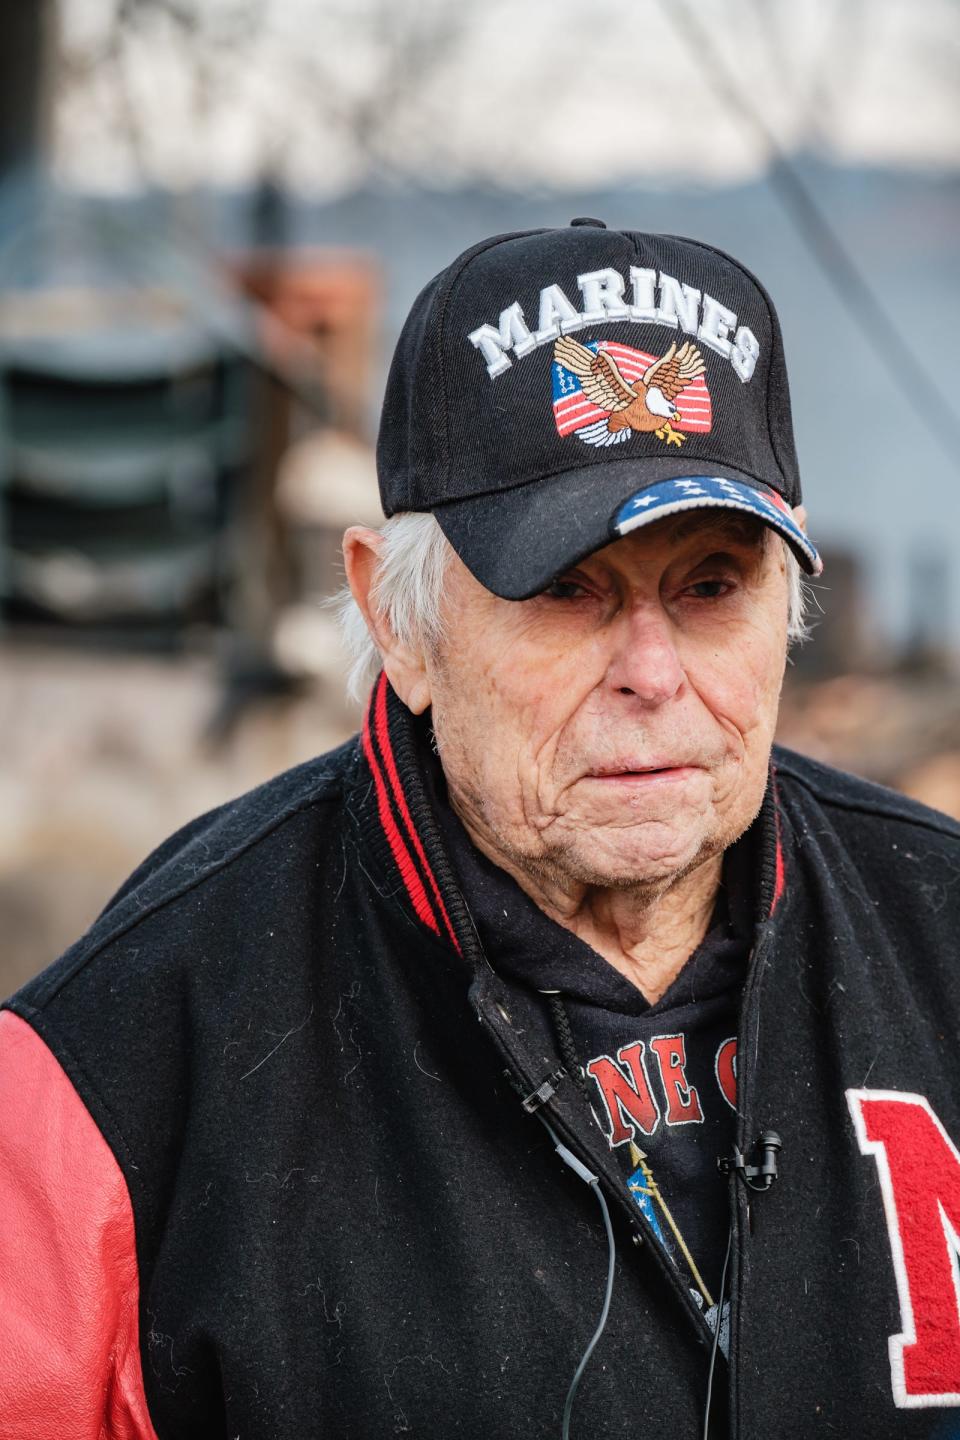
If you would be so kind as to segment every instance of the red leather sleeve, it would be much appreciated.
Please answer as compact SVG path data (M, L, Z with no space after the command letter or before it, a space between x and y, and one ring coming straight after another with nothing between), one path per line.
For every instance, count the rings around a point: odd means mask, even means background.
M146 1406L139 1348L138 1309L139 1290L132 1207L125 1179L110 1149L58 1061L29 1024L9 1012L0 1012L0 1440L157 1440Z

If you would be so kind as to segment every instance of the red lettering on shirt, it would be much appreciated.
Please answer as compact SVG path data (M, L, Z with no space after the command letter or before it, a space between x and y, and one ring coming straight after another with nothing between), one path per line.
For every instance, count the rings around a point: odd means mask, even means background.
M686 1061L685 1040L681 1034L653 1037L650 1042L650 1049L656 1056L667 1104L666 1123L671 1126L692 1123L703 1123L704 1118L697 1090L692 1084L688 1084L685 1073Z
M637 1127L649 1137L656 1130L660 1117L659 1110L650 1088L643 1061L644 1041L638 1041L621 1048L617 1053L619 1064L606 1054L595 1058L586 1065L586 1070L598 1084L611 1127L609 1142L612 1147L634 1140Z
M736 1096L737 1090L736 1077L737 1037L734 1036L724 1041L718 1049L715 1059L715 1072L719 1088L724 1098L732 1109L736 1109Z

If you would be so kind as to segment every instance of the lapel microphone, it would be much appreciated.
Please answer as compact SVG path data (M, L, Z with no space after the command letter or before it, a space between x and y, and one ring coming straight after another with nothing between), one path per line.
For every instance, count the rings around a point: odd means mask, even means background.
M761 1132L753 1148L754 1163L749 1163L743 1152L734 1144L731 1155L719 1157L717 1162L719 1170L726 1175L734 1173L753 1191L761 1193L768 1191L778 1176L778 1157L783 1147L781 1137L773 1130Z

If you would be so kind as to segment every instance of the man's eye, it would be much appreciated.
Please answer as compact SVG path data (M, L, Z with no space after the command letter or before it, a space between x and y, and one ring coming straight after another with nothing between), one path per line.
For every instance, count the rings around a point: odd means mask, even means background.
M716 579L696 582L689 587L692 594L697 598L711 599L720 597L730 589L730 582L723 580Z
M583 586L574 580L566 579L556 579L547 586L543 593L551 598L566 600L578 599L586 593Z

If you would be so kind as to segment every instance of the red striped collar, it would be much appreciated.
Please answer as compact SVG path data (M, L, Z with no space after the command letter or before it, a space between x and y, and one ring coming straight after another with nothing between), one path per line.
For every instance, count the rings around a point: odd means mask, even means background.
M388 711L388 697L398 704L390 689L386 675L382 671L373 689L364 718L362 733L363 750L373 776L380 821L411 903L419 919L439 937L448 939L457 951L461 949L435 876L412 818L400 778L391 738Z

